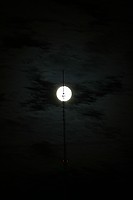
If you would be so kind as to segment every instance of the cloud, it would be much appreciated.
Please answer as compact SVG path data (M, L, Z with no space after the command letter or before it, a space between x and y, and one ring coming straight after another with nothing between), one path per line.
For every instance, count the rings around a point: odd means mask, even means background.
M47 108L47 105L55 104L54 98L53 94L54 88L55 87L53 83L49 81L43 79L45 78L42 76L40 71L39 70L35 72L33 72L33 73L30 77L31 86L25 88L28 89L30 92L30 98L21 103L22 106L25 107L29 107L27 108L33 111L36 111L43 110Z
M37 39L33 39L31 36L23 34L15 34L11 36L4 36L3 39L3 47L8 48L21 48L25 46L30 47L38 47L42 49L47 50L49 49L50 43L45 41L42 41Z
M101 80L96 80L88 82L90 83L85 82L85 83L78 85L77 83L75 86L75 103L79 104L82 103L91 104L96 101L103 97L108 96L106 95L114 94L118 93L122 91L122 82L120 77L112 76L108 76Z

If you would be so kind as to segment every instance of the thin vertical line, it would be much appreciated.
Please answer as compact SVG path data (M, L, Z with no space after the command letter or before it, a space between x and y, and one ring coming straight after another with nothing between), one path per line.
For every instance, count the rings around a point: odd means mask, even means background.
M65 171L63 172L65 172L64 175L64 199L67 199L67 195L66 197L67 193L67 187L66 176L67 174L66 173L67 159L66 144L66 126L65 111L65 101L62 101L63 111L63 130L64 144L64 163L63 161ZM62 73L63 77L63 95L65 99L64 88L64 83L65 81L64 74L65 76L64 71L63 69L63 75Z
M66 162L66 130L65 117L65 104L63 100L63 130L64 144L64 165Z
M63 71L63 88L64 86L64 69Z
M63 79L63 99L64 97L64 70L62 71Z
M63 100L62 104L63 108L63 131L64 145L64 164L65 166L67 161L66 154L66 127L65 114L65 103ZM64 94L64 69L63 71L63 96Z

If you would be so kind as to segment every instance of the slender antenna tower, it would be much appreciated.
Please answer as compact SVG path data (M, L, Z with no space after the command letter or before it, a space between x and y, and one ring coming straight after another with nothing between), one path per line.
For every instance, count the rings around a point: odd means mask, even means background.
M63 69L62 74L62 76L63 86L59 87L56 92L56 95L59 100L62 101L63 121L63 132L64 148L64 156L63 160L64 166L66 166L68 162L67 157L67 152L66 137L66 126L65 111L65 102L69 100L72 96L72 92L70 88L66 86L65 85L65 73Z
M65 111L65 101L62 101L63 115L63 131L64 145L64 158L63 162L66 167L67 161L67 157L66 142L66 126ZM64 85L65 79L65 74L63 69L62 73L63 77L63 98L65 98L64 88L65 84Z

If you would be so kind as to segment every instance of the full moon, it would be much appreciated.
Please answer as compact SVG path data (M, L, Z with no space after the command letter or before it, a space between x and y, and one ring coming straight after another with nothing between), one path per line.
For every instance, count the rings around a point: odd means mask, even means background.
M72 91L70 90L71 89L66 86L62 86L58 88L56 94L57 98L61 101L67 101L71 98L72 94Z

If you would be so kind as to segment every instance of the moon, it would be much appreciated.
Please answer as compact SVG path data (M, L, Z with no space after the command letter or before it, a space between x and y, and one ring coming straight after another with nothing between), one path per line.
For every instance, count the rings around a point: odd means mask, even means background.
M72 96L72 92L70 88L66 86L62 86L58 88L56 94L57 98L61 101L66 101L70 100L70 99Z

